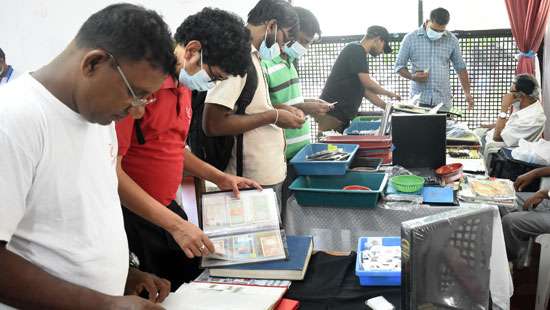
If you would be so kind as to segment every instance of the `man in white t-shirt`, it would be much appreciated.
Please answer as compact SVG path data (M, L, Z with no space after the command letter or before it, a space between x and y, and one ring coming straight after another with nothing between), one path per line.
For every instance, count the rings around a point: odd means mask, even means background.
M175 65L170 34L167 26L157 13L132 4L116 4L108 7L92 15L84 24L68 47L49 64L32 73L24 75L0 89L0 205L0 309L13 307L43 309L161 309L156 303L162 301L170 291L170 284L165 280L129 267L129 253L117 189L118 184L116 175L117 143L113 121L129 114L137 115L141 114L150 94L157 90ZM148 293L149 300L122 294L137 294Z
M6 57L4 52L0 47L0 86L1 86L16 78L19 74L14 69L14 68L6 63Z
M517 147L520 139L524 139L528 141L533 141L539 138L542 133L546 119L543 108L539 101L540 93L540 87L535 77L527 74L522 74L515 77L509 92L503 96L500 113L498 114L496 122L489 131L482 135L483 153L485 159L488 167L490 166L490 155L496 153L501 147Z

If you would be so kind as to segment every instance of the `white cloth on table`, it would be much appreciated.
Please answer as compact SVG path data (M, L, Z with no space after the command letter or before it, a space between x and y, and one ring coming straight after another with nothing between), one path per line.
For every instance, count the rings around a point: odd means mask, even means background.
M313 235L315 250L330 251L356 251L358 237L371 236L401 236L401 222L456 209L451 207L421 207L407 211L386 209L378 207L374 208L355 209L323 207L303 207L298 204L294 197L290 197L287 203L284 226L285 232L289 235ZM490 287L494 305L500 309L509 309L509 299L513 293L513 284L507 262L501 220L496 210L493 226L493 240L491 262L491 270L497 272L491 272Z

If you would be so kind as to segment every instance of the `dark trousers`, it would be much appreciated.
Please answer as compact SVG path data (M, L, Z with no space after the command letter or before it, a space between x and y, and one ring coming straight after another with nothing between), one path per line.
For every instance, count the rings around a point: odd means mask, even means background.
M182 284L193 280L203 271L199 269L200 263L200 258L189 259L181 249L169 232L158 226L151 223L123 207L124 222L129 244L129 249L139 258L140 264L140 270L154 274L170 281L173 292ZM187 216L183 209L174 201L173 201L166 207L187 221Z

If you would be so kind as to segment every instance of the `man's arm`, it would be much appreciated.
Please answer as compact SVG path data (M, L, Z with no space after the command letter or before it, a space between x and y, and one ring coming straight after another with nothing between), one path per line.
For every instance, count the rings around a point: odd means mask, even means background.
M398 72L401 76L409 80L411 80L417 82L425 82L428 80L429 74L428 72L416 72L413 76L410 72L407 67L402 67Z
M454 42L454 46L450 56L450 60L456 73L458 74L465 96L467 102L469 107L469 109L473 109L474 105L474 100L471 94L469 77L466 69L466 65L463 59L459 44L457 39L455 38Z
M239 198L239 188L251 188L253 187L261 190L261 186L256 182L249 179L228 174L221 171L196 156L187 148L185 150L185 162L184 171L196 177L210 181L216 184L221 190L232 190L236 197Z
M468 103L469 109L473 109L474 104L474 100L472 94L471 96L470 82L468 73L466 69L463 69L458 72L459 79L463 89L467 103Z
M386 103L376 94L367 90L365 90L364 95L364 97L376 106L384 110L386 106Z
M394 70L401 76L406 79L411 80L417 82L426 82L428 78L428 72L416 72L414 75L408 70L407 65L409 61L411 53L411 35L406 35L401 44L401 48L399 50L395 65L394 66Z
M506 124L508 120L504 118L497 117L494 134L493 135L493 140L499 142L503 142L503 139L501 134L506 125ZM500 112L508 113L509 112L513 102L514 98L514 94L510 93L504 95L502 100Z
M514 182L514 186L516 190L521 192L524 188L530 184L535 180L539 178L546 177L550 176L550 167L540 167L542 168L537 168L521 175L517 177L516 181Z
M119 309L124 306L139 309L162 309L161 307L144 299L135 296L131 297L114 297L71 283L53 276L19 256L6 249L6 242L0 240L0 302L19 308L47 309Z
M335 103L329 103L319 98L305 98L303 103L299 103L294 105L293 106L303 111L307 115L314 115L312 116L321 115L326 115L329 111L333 109Z
M379 95L383 95L400 100L401 98L400 96L390 91L387 91L376 82L372 79L371 79L369 74L367 73L359 73L358 75L361 82L361 83L365 89L365 91L369 91L369 93L373 93Z
M124 206L136 214L169 232L188 257L192 258L196 256L208 255L208 251L214 252L214 247L212 243L204 233L203 231L193 224L185 220L178 215L167 208L144 191L122 168L121 163L123 156L118 156L117 169L117 173L119 181L119 187L118 189L121 201ZM207 247L201 251L200 249L203 245Z
M205 103L203 118L203 129L208 136L238 135L257 128L271 124L274 124L282 128L300 128L305 120L285 110L275 109L259 113L242 115L235 114L232 110L224 106L213 103Z

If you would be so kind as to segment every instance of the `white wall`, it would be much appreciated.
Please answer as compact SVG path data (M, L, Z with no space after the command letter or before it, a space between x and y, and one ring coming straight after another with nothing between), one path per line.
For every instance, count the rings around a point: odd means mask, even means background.
M47 63L65 47L75 35L81 25L90 15L108 5L125 1L100 0L3 0L0 9L0 46L6 54L7 62L12 65L18 70L33 70ZM195 13L206 6L217 7L236 13L246 21L246 15L258 0L209 0L205 1L193 0L143 0L139 1L125 0L127 2L136 3L155 10L161 14L173 32L187 16Z
M143 5L160 13L174 32L187 15L195 13L206 6L218 7L238 14L245 20L248 12L259 0L136 0L0 0L0 47L6 52L8 63L20 70L32 70L46 63L62 50L74 36L83 22L91 14L112 3L126 1ZM319 20L324 35L350 35L363 34L369 25L378 24L386 26L390 32L410 32L417 26L417 0L392 0L388 1L370 0L293 0L294 4L312 10ZM443 6L451 11L450 29L470 30L498 28L508 28L509 24L505 6L503 0L424 0L425 17L429 16L429 11L437 6Z
M409 32L417 28L418 22L418 0L412 0L298 0L293 0L292 3L297 6L302 6L312 11L320 21L323 36L364 34L369 26L377 24L384 26L391 32ZM452 30L474 30L487 29L510 28L505 4L503 0L423 0L424 19L428 19L430 11L435 8L441 6L450 11L451 18L448 28Z

